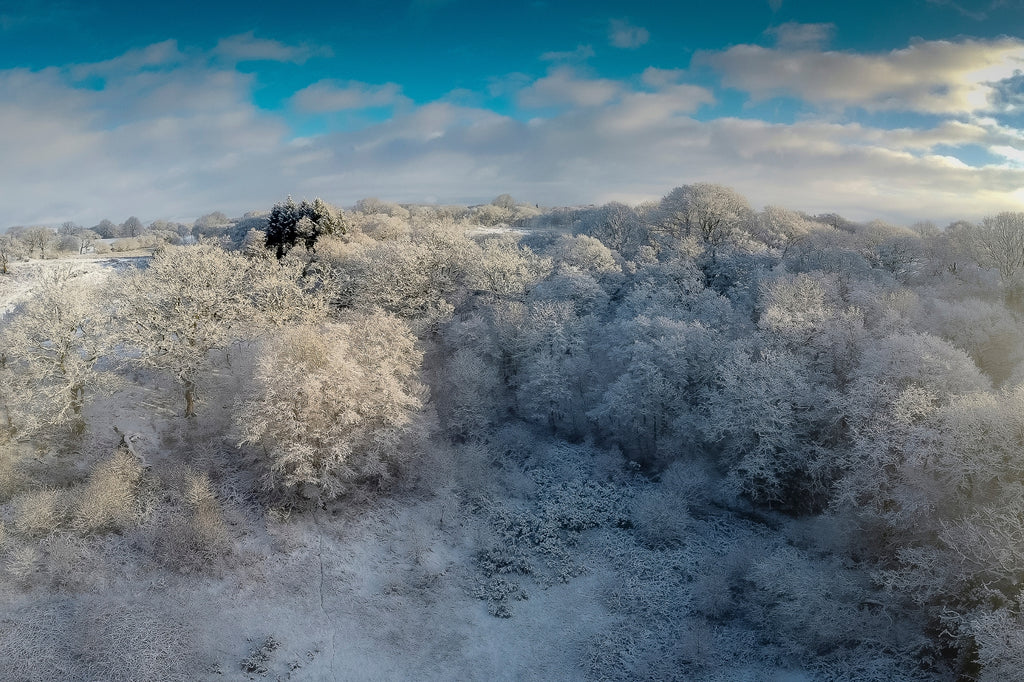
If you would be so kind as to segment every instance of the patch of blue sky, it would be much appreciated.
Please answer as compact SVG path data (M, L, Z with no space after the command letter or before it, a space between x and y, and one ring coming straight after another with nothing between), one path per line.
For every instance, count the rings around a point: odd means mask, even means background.
M932 153L956 158L965 164L977 168L992 165L1001 165L1007 163L1005 158L993 153L985 147L973 144L954 146L941 144L932 148Z
M357 131L387 122L393 118L393 107L371 107L363 109L313 114L302 114L294 113L286 118L293 138L305 138L331 134Z

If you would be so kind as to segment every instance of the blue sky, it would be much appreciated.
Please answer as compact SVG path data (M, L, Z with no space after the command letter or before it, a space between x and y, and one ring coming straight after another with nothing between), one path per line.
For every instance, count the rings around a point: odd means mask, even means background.
M472 2L468 0L302 3L211 2L200 8L130 2L0 1L0 226L73 221L91 225L102 218L187 219L217 209L233 214L266 208L285 195L322 197L341 206L370 195L396 201L475 203L506 192L526 202L556 205L656 199L682 183L706 181L732 185L758 207L768 204L906 223L928 218L940 223L1024 207L1024 0L825 3L806 0L723 0L719 2Z

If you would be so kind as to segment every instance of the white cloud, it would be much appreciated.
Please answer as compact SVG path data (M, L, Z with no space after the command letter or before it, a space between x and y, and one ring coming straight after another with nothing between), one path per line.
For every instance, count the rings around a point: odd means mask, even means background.
M214 54L229 62L268 61L302 64L314 56L330 56L332 52L328 46L314 46L306 44L295 46L288 45L275 40L256 38L253 31L225 38L220 40L214 50Z
M214 209L260 187L275 194L275 181L256 170L274 165L288 130L282 121L265 116L251 104L251 78L241 73L210 68L188 67L170 71L108 74L104 90L72 87L57 68L40 72L0 70L0 154L8 162L0 166L0 186L10 189L0 201L4 224L55 222L70 219L92 224L104 217L120 219L131 214L152 218L193 215Z
M691 85L676 85L666 87L657 92L632 92L622 97L620 102L606 109L603 117L595 120L599 129L610 131L641 131L683 115L695 112L701 105L714 103L714 95L707 88Z
M998 83L1011 78L1024 67L1024 41L1011 37L997 40L919 41L904 49L874 54L738 45L722 52L703 52L695 55L695 62L709 65L720 73L724 85L748 92L758 100L780 95L795 96L813 104L846 107L861 107L870 111L890 110L945 114L967 114L990 110L998 92Z
M991 148L990 151L1004 158L1017 167L1024 168L1024 148L998 145Z
M642 72L641 77L643 83L651 87L659 88L676 83L686 75L686 71L682 69L662 69L654 67L648 67Z
M623 89L621 82L605 79L580 78L573 69L566 67L559 67L551 70L547 76L536 81L519 92L517 97L519 105L526 108L541 108L561 106L582 107L592 107L604 105L619 95Z
M4 225L76 221L91 225L105 217L186 218L219 209L234 214L270 206L285 195L316 196L344 205L367 195L409 201L476 202L507 192L528 201L559 205L657 197L685 182L710 181L733 185L756 205L771 203L814 212L836 211L858 220L877 216L894 221L973 219L1003 210L1022 210L1019 188L1024 186L1024 169L1015 163L1024 147L1021 133L995 120L947 121L925 129L886 130L869 126L809 120L786 125L739 119L695 120L693 111L714 99L711 90L680 82L684 73L654 69L625 80L591 78L558 66L543 78L519 85L518 101L538 116L526 122L476 106L443 100L419 106L406 102L387 121L355 130L293 139L283 114L261 111L252 102L253 78L204 55L191 55L176 68L109 69L105 90L76 87L67 69L0 71L0 219ZM342 104L393 101L400 97L399 87L328 82ZM977 145L1003 155L1007 163L974 169L941 154L944 145Z
M147 69L158 68L169 68L183 63L187 58L185 54L179 50L177 42L173 40L167 40L141 48L130 50L124 54L109 60L93 63L78 65L71 69L70 73L73 78L80 79L95 75L100 76L106 76L136 72Z
M648 30L642 27L634 26L624 20L611 20L609 26L609 40L611 45L618 48L629 49L635 49L645 44L649 41L650 35Z
M835 32L835 25L830 23L808 23L788 22L768 29L764 32L775 37L776 44L779 48L786 49L817 48L829 44Z
M401 86L394 83L374 85L354 81L340 82L333 80L321 80L297 92L292 98L292 102L299 110L316 113L394 106L409 103L409 99L402 95Z

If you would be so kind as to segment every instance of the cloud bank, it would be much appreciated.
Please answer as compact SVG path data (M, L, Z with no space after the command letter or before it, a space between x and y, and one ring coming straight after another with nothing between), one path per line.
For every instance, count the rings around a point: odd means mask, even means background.
M1024 207L1024 135L1002 118L1020 109L1020 70L1024 44L1014 39L917 42L901 50L872 54L829 51L820 47L830 28L778 27L775 47L744 45L697 55L695 69L709 69L722 85L763 101L782 94L821 108L817 114L789 123L713 114L720 98L715 86L696 82L693 69L650 68L624 78L604 78L585 68L556 61L543 76L510 75L499 90L512 109L491 108L486 96L413 103L400 84L323 79L299 89L279 112L263 110L253 102L257 76L234 67L240 61L265 58L294 64L313 57L316 47L290 46L246 34L226 39L204 53L166 40L101 63L0 71L0 211L0 226L75 221L90 225L105 217L188 218L217 209L234 214L267 207L288 193L346 204L370 195L401 201L478 202L508 191L524 201L558 205L653 199L686 182L713 181L734 186L756 205L771 203L813 212L837 211L857 220L878 216L901 222L970 218ZM389 112L358 128L299 134L294 117L371 109ZM834 114L848 108L871 111L911 111L933 116L932 124L885 129ZM949 152L967 146L984 149L1002 161L981 167L968 165Z

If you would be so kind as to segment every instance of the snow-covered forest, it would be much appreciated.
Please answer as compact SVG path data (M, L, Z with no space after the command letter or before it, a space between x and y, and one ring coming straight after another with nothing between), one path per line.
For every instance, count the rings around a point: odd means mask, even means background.
M237 219L213 213L188 226L164 221L11 229L0 239L0 680L388 679L769 680L1009 680L1024 668L1024 213L1000 213L974 223L893 225L751 205L724 186L692 183L651 204L550 208L520 204L507 194L475 207L401 205L368 198L344 210L319 201L284 201Z

